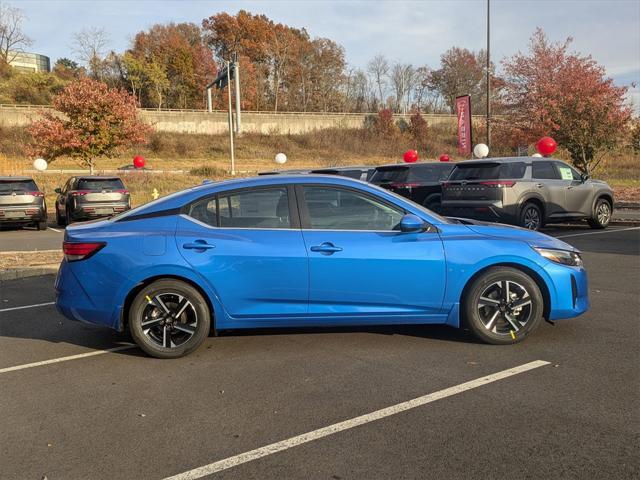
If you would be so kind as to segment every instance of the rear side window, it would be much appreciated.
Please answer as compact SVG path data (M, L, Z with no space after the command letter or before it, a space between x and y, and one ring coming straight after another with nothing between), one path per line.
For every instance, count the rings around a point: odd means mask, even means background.
M125 189L123 182L118 178L112 179L79 179L77 183L77 189L80 190L96 191L109 190L120 190Z
M34 181L30 180L0 180L0 194L8 194L16 192L30 192L39 190L37 186Z
M558 179L560 178L557 171L552 162L535 160L532 164L532 175L534 179Z
M398 167L394 168L376 168L370 180L372 183L377 184L397 182L406 182L408 175L409 171L409 167Z
M208 198L196 202L190 207L189 216L208 225L230 228L291 228L287 189L283 188L266 188L264 189L240 191Z
M575 170L569 166L561 162L555 162L556 167L560 174L560 178L563 180L578 181L582 180L580 174Z
M463 165L457 165L451 174L450 180L465 180L469 181L482 180L517 179L523 178L526 170L526 164L523 162L507 162L503 163L478 163Z

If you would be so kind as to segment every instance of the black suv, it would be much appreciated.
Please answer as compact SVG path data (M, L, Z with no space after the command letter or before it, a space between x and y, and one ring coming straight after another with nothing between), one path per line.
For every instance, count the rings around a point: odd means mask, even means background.
M441 200L441 181L447 179L454 166L447 162L430 162L431 163L396 164L377 167L369 181L384 188L410 199L416 203L420 204L433 211L439 212Z
M20 226L29 225L34 225L40 230L46 230L47 226L47 212L44 194L38 187L32 178L26 177L0 177L0 223Z
M509 223L536 230L546 223L586 220L592 228L607 228L613 212L613 190L604 182L591 179L560 160L548 158L542 159L531 157L511 157L466 161L457 163L448 180L443 183L442 210L445 215Z
M70 224L74 221L91 219L110 216L130 209L130 196L121 179L117 177L110 177L91 176L87 177L73 177L68 180L64 187L55 190L58 195L56 202L56 218L58 225Z

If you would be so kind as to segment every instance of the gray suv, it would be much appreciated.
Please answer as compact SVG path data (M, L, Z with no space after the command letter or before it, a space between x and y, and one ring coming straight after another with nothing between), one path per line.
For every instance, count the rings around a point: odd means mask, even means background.
M47 213L44 193L39 189L34 180L28 177L0 177L0 224L20 225L32 225L36 226L38 230L46 230L47 226Z
M593 180L562 161L550 158L512 157L465 161L457 163L447 181L443 182L442 213L446 215L515 224L535 231L547 223L586 220L592 228L607 228L613 212L613 191L605 182Z
M68 180L64 187L54 190L58 194L55 207L57 224L61 226L80 220L85 220L111 216L130 209L130 196L121 179L116 177L87 176L89 177L73 177Z

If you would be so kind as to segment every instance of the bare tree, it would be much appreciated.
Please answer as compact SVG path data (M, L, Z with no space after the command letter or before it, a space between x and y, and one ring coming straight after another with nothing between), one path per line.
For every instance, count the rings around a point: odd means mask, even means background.
M376 85L378 91L380 103L382 106L384 103L384 95L386 88L386 79L389 73L389 64L386 58L382 54L378 54L368 63L367 68L368 73L372 76L373 83Z
M91 76L96 79L100 79L102 75L103 65L110 39L108 34L104 28L96 27L90 27L74 34L72 48L74 52L78 57L87 67Z
M26 17L21 9L13 7L8 4L0 2L0 62L8 63L14 60L17 55L23 51L24 47L30 46L32 43L31 39L24 34L22 30L22 24Z
M395 92L396 102L396 109L398 112L407 113L408 106L416 77L414 67L410 64L395 63L393 67L390 77Z

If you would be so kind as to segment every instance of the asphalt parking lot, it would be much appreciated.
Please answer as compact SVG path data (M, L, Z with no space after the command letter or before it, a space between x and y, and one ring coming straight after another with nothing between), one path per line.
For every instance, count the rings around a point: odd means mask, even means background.
M591 311L576 319L543 325L527 342L508 347L479 344L463 331L431 326L231 332L210 338L193 355L177 360L157 360L145 356L125 337L110 331L65 320L53 308L52 276L0 282L0 403L2 415L0 442L0 479L188 479L197 478L262 479L302 478L306 479L579 478L631 479L640 477L640 372L640 313L640 227L613 227L605 231L560 227L545 231L582 249L590 278Z

